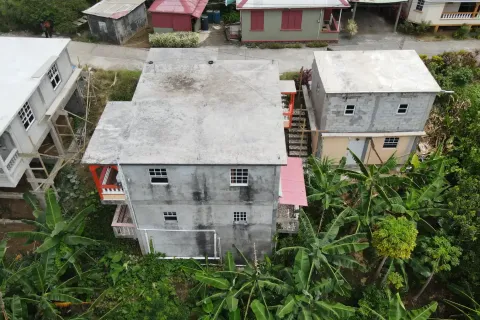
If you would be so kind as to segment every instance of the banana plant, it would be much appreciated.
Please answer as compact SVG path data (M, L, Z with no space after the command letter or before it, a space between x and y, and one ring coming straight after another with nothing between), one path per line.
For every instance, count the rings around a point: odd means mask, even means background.
M412 310L406 310L398 292L396 295L390 298L388 314L381 314L367 306L362 307L366 309L374 316L379 320L426 320L436 311L437 307L437 302L432 302L428 305L418 309Z
M471 290L468 285L466 285L467 289L463 289L462 287L454 285L448 285L449 289L456 294L461 298L468 302L464 304L450 300L445 299L444 301L451 306L460 312L464 316L469 320L480 320L480 304L475 299Z
M306 171L306 187L308 195L307 199L310 204L320 203L320 220L318 230L320 232L325 215L333 215L338 211L342 210L346 205L343 196L348 190L350 183L347 179L342 179L342 175L334 167L333 161L329 160L328 158L320 159L310 156L308 159L308 168ZM337 168L339 169L343 169L346 162L346 158L342 158Z
M8 277L4 282L6 293L10 291L15 292L21 291L22 292L4 299L5 303L12 306L12 313L23 314L24 310L27 310L26 305L30 305L34 307L36 311L36 317L42 317L45 319L56 319L60 317L54 303L63 302L82 303L82 300L78 298L78 295L89 295L93 294L93 289L89 288L73 286L79 281L81 277L85 277L92 273L97 272L97 270L91 270L65 280L60 280L59 275L59 271L63 266L57 267L55 263L55 251L51 250L42 254L39 260L27 266L14 271L10 270L7 271ZM28 319L20 317L17 319Z
M265 288L276 291L277 293L285 291L283 281L270 274L269 260L266 257L266 262L260 263L256 257L256 252L254 246L254 259L252 263L245 257L241 251L237 249L245 264L243 270L237 269L231 252L226 253L223 269L217 270L208 267L203 267L194 261L198 269L183 267L185 271L193 274L195 278L200 284L198 290L204 294L203 298L196 305L201 307L204 314L200 319L205 320L212 320L219 319L226 314L229 319L240 319L242 315L239 304L243 305L245 310L251 309L255 314L260 309L259 302L263 306L268 318L270 314ZM243 319L247 319L248 312L245 312ZM213 290L208 290L208 288L213 288Z
M314 270L319 274L327 274L338 284L346 282L339 268L357 268L362 269L365 267L349 254L361 251L369 247L369 243L365 241L367 235L364 233L358 233L337 238L341 227L348 222L355 221L357 217L352 209L346 208L335 217L325 232L316 233L313 228L309 219L303 211L300 211L300 231L308 242L303 246L286 247L277 251L277 255L292 251L303 251L313 260L308 275L307 282L311 280Z
M81 274L81 269L77 259L81 255L85 254L85 247L99 243L95 240L82 236L85 224L85 219L88 213L92 212L94 208L93 204L87 207L68 220L63 217L60 206L52 189L48 189L45 194L46 207L43 211L35 197L30 193L25 193L24 198L28 204L32 207L35 220L27 220L23 219L22 222L35 226L37 230L33 231L9 232L7 236L18 238L27 238L29 242L36 241L43 242L40 246L36 248L35 252L39 254L55 251L56 255L64 261L68 261L69 264L74 267L77 273Z
M409 178L390 174L397 166L397 161L394 154L379 166L375 165L366 165L360 160L356 154L349 149L352 156L360 171L345 169L338 169L338 172L354 180L354 184L356 188L355 198L359 204L358 212L360 216L357 232L362 225L369 227L371 223L375 205L378 204L378 197L388 206L392 205L391 201L387 194L387 186L392 187L398 187L409 184Z

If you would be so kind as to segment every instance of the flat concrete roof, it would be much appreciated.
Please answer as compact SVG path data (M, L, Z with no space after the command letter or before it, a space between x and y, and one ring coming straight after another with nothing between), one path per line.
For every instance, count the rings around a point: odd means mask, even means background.
M314 55L319 74L326 93L391 93L395 92L428 93L439 93L441 89L415 50L371 50L373 51L315 51Z
M156 64L208 64L209 61L217 61L218 59L219 52L218 48L207 47L209 48L166 48L150 49L146 60L148 65L151 61Z
M346 8L350 7L350 6L347 0L236 0L236 7L238 10L245 9L259 9L292 8Z
M168 64L158 63L146 64L131 103L109 103L102 116L84 155L83 162L91 164L132 164L233 165L240 164L263 165L285 165L287 161L283 122L278 66L276 62L268 61L218 61L212 64Z
M9 37L0 37L0 57L2 62L0 65L0 100L3 106L0 109L0 135L10 123L24 104L29 98L38 86L43 76L56 58L60 55L71 39L47 38Z
M102 0L91 7L83 11L83 13L90 15L108 18L114 19L118 19L128 14L141 5L146 1L144 0Z

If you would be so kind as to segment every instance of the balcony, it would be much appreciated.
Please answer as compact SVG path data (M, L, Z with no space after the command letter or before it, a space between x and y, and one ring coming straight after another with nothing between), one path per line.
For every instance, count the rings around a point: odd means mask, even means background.
M136 228L133 222L127 205L118 205L111 225L113 229L116 238L129 238L136 239Z
M296 94L296 86L294 80L280 80L280 89L282 97L282 103L284 124L284 128L289 129L291 126L293 116L295 96Z
M339 20L337 20L331 12L329 16L328 15L325 17L330 17L327 19L329 20L324 20L324 23L322 28L322 32L327 33L339 33L340 31L340 25Z
M93 165L89 167L91 172L101 199L103 204L124 204L126 200L125 192L123 188L121 179L118 175L118 171L117 166L101 166Z
M478 19L478 12L443 12L441 15L441 19L453 20L466 19Z

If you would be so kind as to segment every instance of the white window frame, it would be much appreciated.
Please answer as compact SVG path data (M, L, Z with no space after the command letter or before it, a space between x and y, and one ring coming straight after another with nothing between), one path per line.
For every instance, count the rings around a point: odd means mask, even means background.
M48 75L49 79L54 91L56 90L62 81L61 77L59 72L57 63L54 63L48 72ZM58 80L57 78L58 75Z
M356 106L352 104L348 105L346 105L344 111L344 115L351 116L355 114L355 112ZM347 113L347 111L352 111L352 113ZM349 109L349 107L353 107L353 109Z
M399 137L387 137L384 139L383 148L386 149L396 149L398 146L399 141Z
M249 173L248 169L242 168L234 168L230 169L230 186L248 186L249 174Z
M28 101L23 105L23 106L18 113L18 114L23 125L26 131L28 131L31 126L35 121L35 116L31 107Z
M417 2L415 10L418 11L422 12L423 10L423 8L425 4L425 0L417 0Z
M234 223L247 223L247 213L244 211L238 211L234 212Z
M399 104L398 108L397 109L397 114L402 115L404 115L408 113L408 109L409 105L407 104ZM405 110L405 112L400 112L400 110ZM407 106L405 108L401 107L403 106Z
M168 212L163 212L164 217L164 221L168 223L173 223L178 222L178 217L176 212L170 211ZM172 219L167 219L167 217L172 217Z
M150 184L166 185L169 183L168 180L168 176L166 168L149 168L148 171L150 179ZM153 179L154 179L157 178L166 179L166 182L154 182Z

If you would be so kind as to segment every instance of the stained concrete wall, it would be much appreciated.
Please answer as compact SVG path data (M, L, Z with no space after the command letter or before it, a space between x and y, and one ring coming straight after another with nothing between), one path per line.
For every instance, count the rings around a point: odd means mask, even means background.
M338 41L339 37L338 33L330 33L322 32L321 29L323 22L323 9L311 9L307 10L303 10L302 23L302 29L298 31L281 30L282 18L282 10L264 10L264 31L251 31L251 10L241 10L241 25L242 41L310 41L315 40L334 41Z
M65 49L55 62L61 77L61 82L58 87L54 90L51 84L47 73L43 76L39 85L28 100L30 106L35 116L35 120L28 130L25 130L19 116L14 117L7 130L10 134L19 152L24 153L34 153L48 134L50 129L45 114L74 71L73 70L67 51ZM4 182L0 181L0 187L14 187L19 181L28 165L29 161L22 158L14 171L10 176L10 180ZM51 66L47 66L48 71Z
M142 4L124 17L117 19L102 17L91 15L87 15L87 17L91 34L101 40L107 42L122 44L134 35L139 30L147 26L147 14L145 4Z
M276 228L275 217L279 190L280 168L275 166L166 166L121 165L135 217L139 229L200 230L214 230L221 239L221 252L232 251L234 244L248 255L252 253L254 242L260 256L271 251L272 239ZM146 232L156 251L165 253L170 256L202 256L206 254L213 256L213 232L151 231ZM249 168L249 183L247 187L230 186L230 168ZM148 168L166 168L169 184L165 185L151 184L148 172ZM233 212L247 212L247 223L234 223ZM165 222L163 212L177 212L178 223ZM148 245L143 233L139 240L144 250Z

